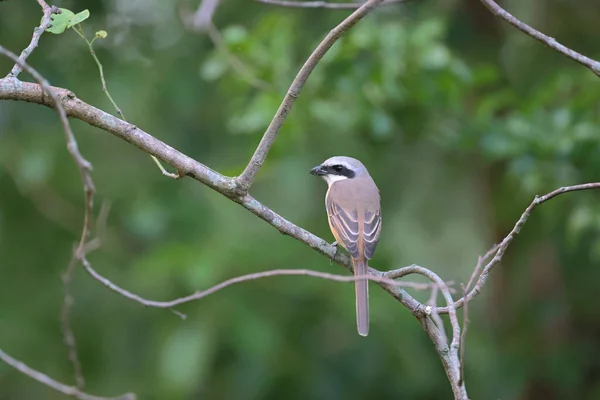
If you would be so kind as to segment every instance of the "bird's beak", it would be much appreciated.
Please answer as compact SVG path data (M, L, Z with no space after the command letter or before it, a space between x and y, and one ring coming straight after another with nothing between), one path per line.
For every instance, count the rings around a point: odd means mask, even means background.
M320 165L311 169L309 173L313 175L320 176L326 175L327 173L327 171Z

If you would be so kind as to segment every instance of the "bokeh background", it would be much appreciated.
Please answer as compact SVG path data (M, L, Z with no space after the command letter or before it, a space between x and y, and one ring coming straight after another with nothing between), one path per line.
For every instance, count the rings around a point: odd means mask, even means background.
M342 154L357 157L367 165L381 189L385 223L373 266L382 270L418 263L459 284L467 281L479 255L504 238L532 198L559 186L600 180L599 81L596 76L497 19L477 1L424 0L380 8L362 21L332 48L310 77L253 187L251 194L293 222L331 241L323 204L326 184L306 173L327 157ZM356 335L352 285L302 277L279 277L240 284L178 309L189 316L184 322L166 310L148 309L112 293L78 268L73 285L75 300L72 321L89 393L110 396L132 390L142 399L449 399L452 395L433 345L409 312L373 285L371 292L371 333L366 339ZM82 25L89 36L104 28L109 36L94 43L112 95L129 120L169 144L228 176L242 171L296 73L315 46L349 11L280 8L245 0L223 0L215 13L213 36L186 31L179 14L189 15L184 2L156 0L54 1L76 12L88 8L92 16ZM466 354L467 388L472 399L600 399L600 221L598 192L579 192L560 196L536 210L471 308ZM82 153L93 163L97 193L95 213L110 203L102 247L88 257L97 270L120 285L147 298L167 301L238 275L276 268L304 268L337 273L347 272L300 243L284 235L229 200L190 179L175 181L162 177L148 155L108 133L72 121ZM0 348L66 384L75 382L60 330L59 314L64 294L60 276L68 264L82 222L83 202L79 174L67 152L58 116L42 106L4 101L0 105ZM45 34L30 61L52 84L70 89L87 102L112 113L113 109L101 89L98 71L84 43L73 31L58 35ZM554 0L504 1L513 14L590 57L600 57L597 44L600 3ZM0 3L0 43L17 53L26 46L42 15L36 1L12 0ZM65 398L5 365L0 365L0 400ZM0 76L10 71L11 62L0 59Z

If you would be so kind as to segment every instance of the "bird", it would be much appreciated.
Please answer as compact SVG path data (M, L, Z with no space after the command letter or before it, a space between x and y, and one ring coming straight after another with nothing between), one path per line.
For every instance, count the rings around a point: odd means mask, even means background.
M368 272L368 261L373 257L380 237L382 222L379 190L364 164L355 158L343 156L335 156L326 160L319 165L310 170L310 174L323 178L329 186L325 198L326 210L331 231L336 240L335 245L340 244L351 254L354 276L366 276ZM357 279L355 283L357 332L360 336L368 336L369 330L368 279Z

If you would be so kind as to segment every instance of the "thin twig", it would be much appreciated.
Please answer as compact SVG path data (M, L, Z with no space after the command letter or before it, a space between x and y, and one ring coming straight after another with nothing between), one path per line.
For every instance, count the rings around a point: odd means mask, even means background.
M431 290L431 294L429 299L426 304L431 307L431 317L434 322L439 330L444 342L448 343L448 340L443 320L442 319L439 314L435 312L437 305L437 296L439 292L439 288L434 286Z
M12 357L0 349L0 360L22 373L39 382L67 396L82 400L135 400L136 398L135 394L131 393L127 393L117 397L110 397L112 398L94 396L83 392L78 388L66 385L57 381L42 373L31 368L22 362Z
M110 133L130 143L145 152L151 154L173 166L187 175L229 198L237 203L274 227L280 232L296 239L348 269L352 269L349 257L342 252L336 252L336 249L323 239L289 221L249 195L238 197L234 180L219 173L159 140L141 129L86 103L79 99L68 89L53 87L52 89L62 98L64 107L70 117L81 120L93 126ZM4 78L0 80L0 100L13 100L30 102L54 108L54 103L43 96L43 92L37 84ZM425 310L425 306L399 287L383 284L379 285L414 314L419 314ZM516 233L512 231L497 248L502 249L485 268L476 285L467 297L470 301L481 290L490 271L501 259L504 251ZM534 201L540 204L558 195L569 191L595 189L600 187L600 183L590 183L575 186L560 188ZM519 230L532 210L531 204L517 223ZM448 307L438 307L435 311L441 314L448 314ZM463 307L465 296L454 304L457 309Z
M64 342L67 347L69 360L73 366L77 388L83 390L85 383L83 375L82 368L78 355L75 336L72 329L70 321L70 313L74 303L74 299L71 290L71 285L77 264L76 248L74 248L72 257L64 274L61 276L65 293L60 315L61 327ZM101 207L96 225L97 229L96 237L87 243L85 251L87 255L100 247L104 230L110 207L109 202L104 202Z
M468 317L468 302L465 302L463 308L463 322L460 343L460 378L459 383L464 382L465 348L466 337L468 325L470 321ZM462 284L463 296L467 294L471 288L477 276L479 276L481 269L486 261L497 251L498 246L494 245L485 255L479 257L476 266L473 271L466 286Z
M284 98L261 140L251 159L245 169L236 181L242 194L246 193L252 184L255 176L264 162L270 149L274 142L293 105L298 97L303 86L313 70L326 53L341 36L371 11L383 2L383 0L368 0L359 8L337 26L331 30L328 34L312 53L299 71L288 90Z
M457 309L464 306L465 300L470 301L480 293L494 267L499 264L506 250L514 238L519 232L531 214L534 208L541 204L562 194L570 192L577 191L596 189L600 188L600 182L596 182L563 187L557 189L540 197L536 196L519 218L513 228L500 244L494 246L492 249L496 248L494 257L486 264L474 287L467 295L456 301L455 306ZM437 312L441 314L445 314L449 312L448 307L438 307Z
M24 61L20 60L15 54L0 45L0 53L11 59L23 69L33 76L43 89L52 99L53 105L56 109L62 124L66 139L68 150L80 171L86 200L85 203L85 209L84 224L79 247L82 251L86 239L90 229L90 221L91 211L93 204L93 196L95 189L91 175L92 165L80 154L77 143L68 121L67 115L59 97L55 92L46 79Z
M416 315L430 337L436 348L443 364L456 400L468 400L465 383L460 381L460 371L459 350L461 331L457 316L453 298L443 280L435 273L427 269L417 265L410 266L386 272L383 276L387 278L396 279L403 277L410 274L419 274L424 276L437 285L445 299L449 312L450 321L452 329L452 339L448 349L446 335L441 332L443 325L434 331L426 324L428 318L432 321L431 315L435 313L436 306L428 306L426 309L427 316L420 315Z
M436 284L444 297L448 305L451 324L452 326L453 334L451 343L451 348L458 349L459 345L460 329L452 296L445 282L435 273L423 267L416 265L409 266L387 272L383 274L384 277L390 279L398 279L410 274L418 274L424 276ZM430 312L432 312L434 307L429 307Z
M370 274L366 276L344 276L303 269L279 269L266 271L244 275L234 277L202 291L198 291L190 295L169 301L159 301L149 300L120 287L101 275L93 269L90 263L84 260L83 265L90 276L120 295L148 307L161 308L168 308L183 319L185 319L185 315L172 309L176 306L204 298L234 284L255 280L277 276L309 276L339 282L353 282L360 279L367 279L379 283L400 287L404 286L409 287L421 287L419 283L397 281L386 277ZM441 284L438 282L433 282L433 286ZM442 285L447 288L443 280ZM428 288L433 287L430 284Z
M43 11L43 17L41 23L38 27L34 28L34 32L30 44L20 53L19 60L24 63L26 60L37 47L41 36L47 28L48 29L51 25L51 15L59 11L56 7L51 7L43 0L37 0ZM16 62L7 77L17 78L22 71L22 67L20 63Z
M600 62L599 62L581 54L561 44L555 39L544 34L521 21L509 13L492 0L480 0L492 13L506 21L524 33L541 42L558 52L588 68L596 75L600 77Z
M67 114L58 95L45 79L34 69L24 61L20 59L13 53L1 46L0 47L0 53L11 59L36 79L43 89L50 97L62 123L65 134L67 144L67 148L79 169L81 174L85 199L85 205L84 220L79 244L75 252L78 259L85 259L85 244L91 228L91 216L93 204L93 197L95 189L91 175L92 165L80 154L77 143L68 121ZM82 381L78 379L78 385ZM77 391L72 393L81 393Z
M360 7L363 3L359 2L341 3L333 3L325 1L298 1L300 2L283 0L254 0L258 2L269 5L294 8L313 8L336 9L355 9ZM381 6L408 2L414 0L387 0L382 2Z
M74 299L71 290L71 283L77 264L77 259L75 256L75 248L65 273L61 276L64 289L64 297L60 315L61 327L63 337L63 341L67 347L68 358L72 365L75 376L76 387L81 390L83 390L85 386L85 381L80 360L78 356L76 341L70 322L70 313L71 309L74 304Z
M194 14L192 23L195 31L202 31L211 28L214 14L221 0L202 0L195 14Z
M84 40L88 47L89 51L97 66L99 71L102 88L103 91L113 106L120 117L125 121L127 121L121 108L116 103L108 90L103 71L103 66L99 60L93 48L93 44L97 37L89 41L81 24L76 24L78 25L73 27L73 31L75 32ZM171 173L167 171L159 160L154 155L150 155L152 159L160 170L163 175L173 179L178 179L182 177L177 173Z

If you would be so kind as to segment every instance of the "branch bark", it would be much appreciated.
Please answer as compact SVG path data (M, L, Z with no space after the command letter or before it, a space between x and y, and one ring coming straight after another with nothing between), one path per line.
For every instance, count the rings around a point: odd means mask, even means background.
M56 13L60 11L54 6L50 6L43 0L36 0L41 7L43 12L43 17L40 26L34 28L34 32L30 44L23 50L18 58L21 62L16 62L14 66L7 76L16 78L23 70L21 63L25 62L28 57L37 47L41 36L47 28L48 29L51 25L51 17L52 13Z
M276 0L255 0L257 2L273 6L296 8L312 8L335 9L339 10L344 9L356 9L365 3L360 2L340 3L333 3L325 1L298 1ZM386 0L381 3L381 6L404 3L408 2L413 0Z
M577 191L596 189L600 188L600 181L593 183L589 183L563 187L557 189L542 196L535 196L534 200L528 206L517 221L513 228L501 243L492 247L493 258L486 264L478 278L477 283L470 292L454 303L457 309L463 307L466 301L469 302L480 293L494 267L500 263L505 252L512 241L519 232L530 216L534 208L545 202L565 193ZM436 311L440 314L446 314L450 311L448 307L439 307Z
M240 196L234 179L222 175L171 147L133 125L129 124L110 114L104 112L76 98L72 92L62 88L52 88L62 102L67 115L81 120L91 125L111 133L134 145L144 151L157 157L236 202L283 233L307 245L351 271L352 267L348 257L342 253L336 253L336 249L324 240L285 219L249 195ZM446 314L451 312L451 307L428 308L408 294L403 288L378 281L380 286L408 309L419 321L432 340L440 356L451 381L460 376L460 372L455 373L455 364L449 352L450 348L428 313ZM574 191L600 188L600 182L559 188L541 197L536 197L523 213L512 230L498 246L491 261L485 266L474 287L467 295L454 303L455 310L462 307L466 298L469 302L481 291L491 271L501 260L506 250L535 207L561 194ZM39 85L6 78L0 80L0 100L11 100L32 102L53 108L54 104L47 96L43 96ZM402 274L401 269L385 273L386 278L397 278ZM371 268L369 273L378 276L384 276L383 272Z
M304 64L293 81L276 113L264 134L248 165L236 181L243 193L247 193L253 181L256 174L259 170L264 162L278 134L290 111L299 95L302 88L313 70L326 53L341 36L371 11L383 2L383 0L368 0L359 8L332 30L329 33L313 52Z
M418 274L424 276L434 283L443 295L449 310L450 323L452 328L452 339L449 346L442 324L436 322L432 316L435 311L435 307L429 306L425 308L425 315L421 314L414 314L434 344L443 365L452 389L455 400L468 400L465 383L461 378L461 372L459 352L461 333L460 326L456 312L454 300L448 288L442 279L435 273L416 264L406 267L384 273L385 278L397 279L410 274Z
M558 52L588 68L596 75L600 77L600 62L596 61L569 48L560 43L555 39L544 34L521 21L502 8L493 0L481 0L482 3L494 14L512 25L521 31Z
M408 282L396 281L385 276L385 274L379 276L372 274L364 276L344 276L304 269L281 269L271 270L234 277L202 291L198 291L190 295L169 301L161 301L149 300L120 287L101 275L93 269L90 263L86 260L83 265L90 276L104 285L111 290L129 299L139 303L147 307L162 308L167 308L185 320L186 315L172 309L175 307L190 302L202 299L221 290L233 285L253 280L268 278L276 276L307 276L339 282L352 282L361 279L366 279L378 283L386 284L392 286L412 288L422 290L436 288L440 285L443 285L443 290L450 292L445 282L436 280L431 284L425 284L414 282Z
M234 278L202 292L168 302L157 302L144 299L120 288L95 272L85 257L85 241L89 230L94 189L90 174L91 166L80 154L73 134L68 123L67 116L77 118L123 139L144 151L170 164L186 175L192 177L241 205L285 234L297 239L352 271L352 267L346 255L337 253L329 243L285 219L249 195L248 191L257 173L264 162L289 112L311 72L333 44L349 29L384 0L369 0L329 33L307 60L294 80L246 168L238 178L226 177L171 147L131 124L81 101L69 90L49 86L47 81L25 63L25 59L37 45L45 21L34 33L30 46L18 57L0 46L0 52L14 60L18 67L31 73L40 85L22 82L11 76L0 80L0 100L28 101L56 109L63 123L69 151L81 171L86 200L86 211L83 231L76 255L86 269L93 277L124 296L148 306L167 308L204 297L234 283L274 275L273 271ZM440 357L456 399L467 399L466 389L461 376L459 351L461 335L456 310L473 299L482 289L491 271L501 260L508 247L536 206L566 192L600 188L600 182L560 188L541 197L536 197L523 213L511 231L498 246L492 249L493 257L479 274L476 269L473 276L479 275L476 285L455 303L444 282L433 272L418 266L411 266L384 273L370 268L368 278L375 282L411 311L431 339ZM522 31L588 68L600 77L600 63L573 51L515 18L491 0L481 0L491 11ZM446 307L426 306L414 299L396 282L390 281L413 273L421 274L431 280L442 293L447 303ZM77 389L58 383L11 358L0 350L0 358L17 369L66 394L82 399L101 399L83 394ZM432 317L444 313L449 314L452 328L452 341L448 343L443 326L437 325ZM288 274L318 276L316 271L297 270L283 273L279 270L275 275ZM356 277L338 277L333 279L353 281ZM45 13L44 1L38 0ZM279 0L264 0L274 2Z
M0 349L0 360L22 373L39 382L67 396L82 400L136 400L135 394L129 393L116 397L106 398L108 397L100 397L88 394L75 387L69 386L59 382L40 372L33 369L22 362L12 357Z

